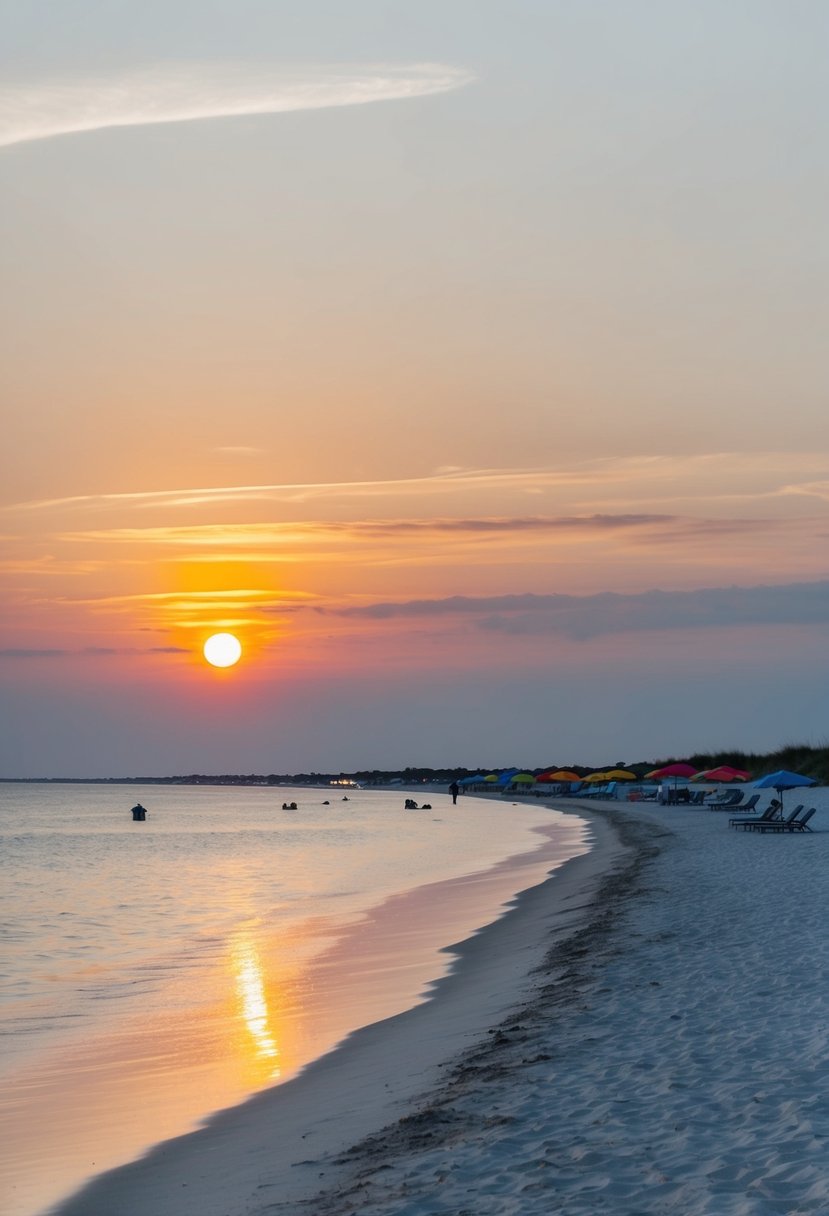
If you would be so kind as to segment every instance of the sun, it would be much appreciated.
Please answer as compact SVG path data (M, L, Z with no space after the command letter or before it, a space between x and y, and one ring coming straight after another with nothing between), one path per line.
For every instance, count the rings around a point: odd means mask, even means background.
M209 637L204 644L203 651L205 659L213 666L223 668L230 667L236 664L241 657L242 649L240 642L232 633L218 633Z

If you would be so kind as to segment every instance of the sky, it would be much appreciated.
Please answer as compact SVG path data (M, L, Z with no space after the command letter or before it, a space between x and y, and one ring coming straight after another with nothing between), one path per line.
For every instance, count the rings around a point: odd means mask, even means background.
M733 748L762 752L792 742L823 744L829 735L829 417L827 402L829 11L823 0L508 0L5 0L0 6L0 139L2 479L0 485L0 777L330 772L423 765L481 768L631 762ZM244 656L229 670L206 664L201 645L221 630L238 635Z

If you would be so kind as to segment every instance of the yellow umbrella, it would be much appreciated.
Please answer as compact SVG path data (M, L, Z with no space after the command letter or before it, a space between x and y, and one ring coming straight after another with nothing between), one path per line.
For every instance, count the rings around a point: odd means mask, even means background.
M574 772L569 770L558 770L550 774L548 779L552 782L558 781L561 782L573 782L581 780L580 776Z
M617 780L638 780L636 774L627 770L619 769L614 769L607 772L605 775L608 779Z
M589 775L583 779L585 783L591 783L606 782L608 779L608 774L603 772L598 772Z
M498 781L498 777L497 774L490 774L485 777L483 781L492 783Z

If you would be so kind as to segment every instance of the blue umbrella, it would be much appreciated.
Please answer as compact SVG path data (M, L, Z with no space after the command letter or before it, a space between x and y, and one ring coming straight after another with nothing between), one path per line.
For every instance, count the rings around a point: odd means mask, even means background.
M816 779L785 770L778 770L759 779L751 784L756 788L774 788L780 795L780 817L782 817L782 794L784 790L800 787L817 785Z
M517 774L520 770L516 768L512 768L502 772L498 778L498 784L505 786L509 784L515 774Z

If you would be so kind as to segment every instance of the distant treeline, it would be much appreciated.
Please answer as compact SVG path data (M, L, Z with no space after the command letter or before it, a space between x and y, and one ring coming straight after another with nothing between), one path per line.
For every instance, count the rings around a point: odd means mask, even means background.
M213 785L329 785L333 782L356 783L363 785L386 785L393 781L405 784L447 784L456 779L479 774L499 773L516 769L516 765L484 766L469 768L461 766L438 768L415 766L390 770L358 770L351 772L321 772L282 774L193 774L168 777L60 778L0 779L78 783ZM738 750L673 755L632 763L616 760L593 766L587 766L556 762L533 767L522 767L520 771L534 774L561 769L571 771L582 777L597 771L624 768L642 777L649 771L675 761L684 761L700 771L727 765L751 772L755 779L780 769L791 770L816 779L819 784L829 785L829 746L813 746L790 744L770 753L760 754Z
M697 753L688 757L676 757L676 759L684 759L700 771L726 765L752 773L755 778L780 770L788 770L815 778L820 785L829 785L829 746L810 746L790 743L771 753L760 754L736 750L711 753Z

